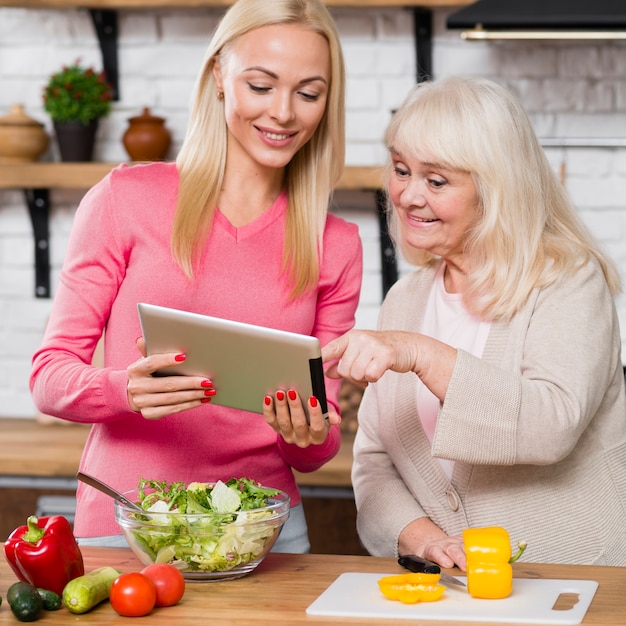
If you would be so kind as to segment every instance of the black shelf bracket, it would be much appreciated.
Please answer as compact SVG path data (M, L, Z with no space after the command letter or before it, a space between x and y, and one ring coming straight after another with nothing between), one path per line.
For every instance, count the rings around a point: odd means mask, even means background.
M114 100L119 100L119 77L118 54L118 20L117 11L108 9L88 9L98 38L102 56L103 66L107 79L113 88L114 94Z
M433 75L432 56L432 10L416 7L413 10L413 19L415 50L416 68L416 82L420 83L431 79Z
M382 190L375 190L375 197L379 229L381 264L382 292L383 300L391 286L398 280L398 269L394 245L388 232L386 202L386 193Z
M34 243L35 287L35 297L40 298L50 298L50 271L49 248L49 189L25 189L24 191L33 229Z

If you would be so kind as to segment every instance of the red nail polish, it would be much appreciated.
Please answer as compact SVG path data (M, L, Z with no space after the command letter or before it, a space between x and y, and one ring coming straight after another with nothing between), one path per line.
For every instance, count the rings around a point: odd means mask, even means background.
M205 397L200 400L203 404L211 402L211 398Z
M201 387L205 388L212 387L213 385L212 381L207 379L201 382Z
M281 390L280 390L276 392L276 398L278 401L282 401L285 399L285 395L283 391Z
M214 389L208 389L204 391L205 396L212 396L216 395L217 391Z
M309 401L311 408L315 408L318 406L318 402L316 397L315 396L311 396L309 400Z
M180 362L185 361L186 357L186 355L184 354L179 354L175 356L175 360L178 362Z
M295 391L293 390L289 390L288 392L288 396L291 401L295 401L297 396Z
M272 401L271 397L269 396L265 396L264 400L264 404L267 406L270 406Z

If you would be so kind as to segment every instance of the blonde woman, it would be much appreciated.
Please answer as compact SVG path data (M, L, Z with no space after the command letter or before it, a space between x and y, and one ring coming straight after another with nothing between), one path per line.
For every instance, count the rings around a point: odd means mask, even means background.
M39 409L68 420L93 424L80 467L122 491L135 488L140 478L190 482L246 477L289 492L293 508L275 550L305 552L309 547L306 524L293 471L312 472L335 455L341 443L337 410L338 381L328 381L327 395L334 408L326 422L316 398L300 398L294 389L277 390L274 395L259 399L259 415L210 404L219 391L211 380L190 376L151 377L155 370L184 361L185 355L169 354L141 357L136 306L140 301L317 336L323 345L353 326L361 279L361 247L356 226L328 214L327 208L344 159L344 68L338 37L331 17L321 0L238 0L225 15L212 38L195 89L187 134L176 162L121 166L89 192L79 207L49 325L41 349L35 354L30 386ZM121 539L109 500L91 488L78 486L75 533L82 544L118 544ZM105 331L105 367L97 370L88 364L101 332ZM312 419L308 425L302 404L306 403Z
M453 77L415 87L391 122L386 135L390 158L388 181L389 209L398 246L417 268L391 288L381 311L379 331L352 331L327 345L322 353L336 374L369 385L364 394L354 449L353 481L358 510L358 532L366 548L374 555L418 554L447 567L466 567L461 531L468 527L504 525L514 541L527 540L526 561L626 566L626 402L619 327L613 297L621 289L618 275L577 217L562 185L556 178L520 104L508 90L488 80Z

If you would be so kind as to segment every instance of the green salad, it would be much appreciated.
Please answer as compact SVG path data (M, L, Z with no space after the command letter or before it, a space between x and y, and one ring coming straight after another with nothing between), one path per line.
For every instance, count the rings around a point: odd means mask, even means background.
M275 512L263 509L280 491L266 488L247 478L233 479L226 482L185 484L181 482L170 483L152 480L140 479L137 504L146 511L145 515L131 514L138 525L132 529L134 538L156 563L172 563L186 571L226 571L256 559L264 552L265 545L274 535L277 529Z

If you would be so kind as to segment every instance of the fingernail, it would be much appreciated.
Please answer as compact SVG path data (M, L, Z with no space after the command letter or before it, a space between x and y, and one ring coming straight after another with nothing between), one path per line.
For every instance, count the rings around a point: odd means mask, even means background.
M309 400L309 401L311 408L315 408L318 406L318 402L316 397L315 396L311 396Z
M272 401L271 397L269 396L265 396L264 400L264 404L267 406L270 406Z
M283 391L281 390L280 390L276 392L276 398L278 401L282 401L285 399L285 395Z
M179 354L175 356L175 360L178 362L180 362L185 361L186 357L186 355L184 354Z
M288 392L288 396L291 401L295 401L297 396L295 391L293 390L289 390Z
M211 398L205 397L200 400L202 404L211 402Z
M208 380L203 380L201 383L201 387L206 388L208 387L212 387L213 385L212 381L207 379Z
M214 389L208 389L204 391L205 396L212 396L216 395L217 391Z

